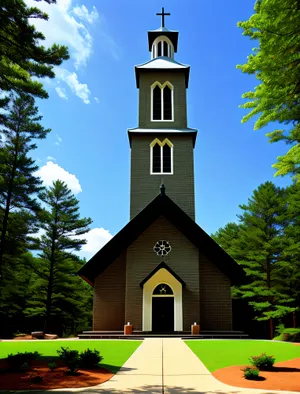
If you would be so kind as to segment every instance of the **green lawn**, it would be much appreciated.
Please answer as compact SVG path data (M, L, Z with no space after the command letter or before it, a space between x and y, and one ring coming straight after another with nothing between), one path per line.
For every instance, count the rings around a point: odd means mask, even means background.
M37 351L45 357L57 357L57 351L61 347L67 347L81 351L87 349L87 348L99 350L101 355L104 357L101 365L114 373L118 371L125 362L143 341L125 341L94 340L90 341L86 340L62 341L49 340L47 341L39 341L38 340L31 342L26 341L6 342L0 342L0 358L6 358L8 354L12 353Z
M262 341L248 340L187 340L185 342L190 348L205 365L208 369L211 372L224 367L236 365L249 365L249 357L258 355L264 352L270 355L274 355L276 359L276 362L288 360L300 357L300 346L296 346L291 343L283 342Z

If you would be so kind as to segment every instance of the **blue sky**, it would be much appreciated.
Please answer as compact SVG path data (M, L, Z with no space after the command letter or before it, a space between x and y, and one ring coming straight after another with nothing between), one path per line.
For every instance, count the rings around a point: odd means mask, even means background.
M275 161L277 156L286 153L287 147L282 143L270 144L264 134L272 127L253 132L254 120L243 125L240 121L245 111L237 107L243 102L241 94L252 89L258 81L236 69L236 65L245 62L255 44L242 35L242 30L237 27L237 22L248 18L253 12L254 1L218 0L213 1L191 0L138 1L134 0L96 0L92 1L58 0L56 5L37 4L49 13L49 22L38 22L38 28L44 32L47 44L55 42L69 45L71 58L57 69L57 79L44 82L51 98L38 102L45 126L51 128L52 132L33 154L41 168L39 173L46 184L59 177L67 182L80 201L81 214L93 218L92 231L82 255L88 258L96 252L111 235L115 235L129 220L129 179L130 151L126 129L137 126L137 104L138 92L135 85L134 66L150 59L147 43L147 30L159 28L161 19L155 15L163 6L172 15L166 18L166 27L179 31L179 46L175 59L191 66L190 84L188 91L188 125L199 130L194 154L195 162L196 222L210 234L231 221L235 222L239 204L246 203L253 190L268 179L283 187L289 183L289 178L274 178L274 170L271 166Z

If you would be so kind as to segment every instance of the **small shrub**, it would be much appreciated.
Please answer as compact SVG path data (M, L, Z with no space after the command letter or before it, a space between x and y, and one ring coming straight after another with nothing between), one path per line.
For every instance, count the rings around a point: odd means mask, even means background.
M65 364L68 368L71 374L75 374L77 372L79 365L79 354L78 350L72 350L68 348L61 347L61 349L56 351L58 354L60 358Z
M22 369L26 369L31 365L33 361L39 357L41 355L37 352L23 352L25 353L10 354L8 355L7 360L8 365L9 369L14 371L18 371Z
M99 362L103 360L103 357L101 356L99 351L95 349L93 350L87 349L81 353L80 356L80 366L82 367L89 368L93 368L98 365Z
M250 357L250 360L251 364L260 370L268 370L272 368L275 361L275 357L266 355L266 353L262 353L262 354L258 356L254 356Z
M250 380L257 380L259 377L259 369L251 367L245 367L245 368L241 370L244 372L244 378Z
M282 334L282 339L283 341L296 342L300 342L300 328L288 328L284 330Z
M49 369L53 372L54 371L56 367L56 363L53 361L49 362L48 365Z

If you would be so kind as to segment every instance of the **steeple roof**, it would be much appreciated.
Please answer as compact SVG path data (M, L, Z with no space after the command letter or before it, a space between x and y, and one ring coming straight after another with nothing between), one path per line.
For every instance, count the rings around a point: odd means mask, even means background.
M165 27L161 27L155 30L149 30L148 33L148 37L149 51L151 52L153 43L157 37L163 35L169 38L173 44L174 46L174 50L175 54L177 52L179 32L174 30L169 30L169 29Z
M175 203L165 194L160 194L153 200L101 249L79 270L78 275L90 284L93 285L95 278L103 271L131 245L158 217L163 216L169 221L192 243L222 272L230 279L232 285L244 283L246 276L244 270L199 226Z
M175 60L168 57L162 56L157 58L152 59L149 61L140 65L135 66L136 80L137 88L139 88L139 78L140 72L144 71L145 70L155 70L153 71L160 70L166 70L171 71L184 70L186 82L186 87L188 87L189 75L190 70L190 66L180 63Z

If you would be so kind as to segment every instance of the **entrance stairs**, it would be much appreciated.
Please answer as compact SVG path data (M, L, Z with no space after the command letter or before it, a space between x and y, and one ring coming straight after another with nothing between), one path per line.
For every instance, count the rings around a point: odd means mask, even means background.
M185 340L188 339L213 339L211 338L220 339L246 339L250 337L242 331L208 331L204 330L199 333L199 335L191 335L191 332L185 331L164 332L160 333L159 332L143 331L133 330L132 335L124 335L124 331L83 331L83 333L78 335L79 339L121 339L138 340L142 340L146 338L180 338Z

